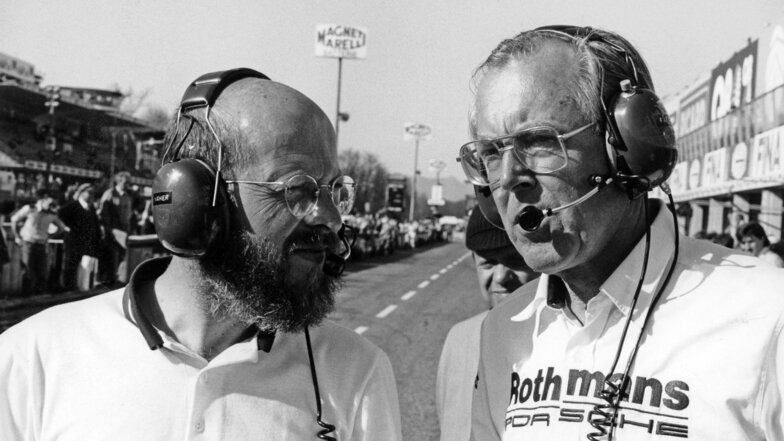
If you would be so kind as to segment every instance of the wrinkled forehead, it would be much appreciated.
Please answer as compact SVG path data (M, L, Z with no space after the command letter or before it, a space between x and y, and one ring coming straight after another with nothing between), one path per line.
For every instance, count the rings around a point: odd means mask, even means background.
M573 47L559 40L553 40L542 44L535 52L513 55L503 64L487 68L477 81L470 123L471 134L475 137L482 137L481 124L489 119L498 119L497 124L512 125L519 121L528 119L528 109L533 107L551 109L577 107L573 83L578 74L577 55Z
M227 89L216 103L216 110L226 124L230 125L238 138L239 148L244 149L249 162L246 173L252 171L252 179L275 180L277 176L295 171L306 173L318 179L328 174L337 172L337 153L334 130L328 117L314 102L299 92L287 86L269 81L250 79L241 81Z

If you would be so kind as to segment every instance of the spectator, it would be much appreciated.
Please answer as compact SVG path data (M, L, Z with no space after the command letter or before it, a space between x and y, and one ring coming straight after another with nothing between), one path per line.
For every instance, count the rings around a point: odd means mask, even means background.
M740 249L753 255L758 256L764 252L770 244L770 242L764 229L758 222L748 222L740 227L738 231L738 239Z
M2 284L2 279L3 269L5 265L10 262L10 254L7 242L5 237L5 233L3 225L5 222L5 213L0 210L0 284ZM3 298L8 298L8 293L4 293ZM1 205L0 209L2 209Z
M770 263L775 266L780 268L784 268L784 241L779 241L772 244L764 251L759 255L760 259Z
M63 280L64 288L68 290L77 289L84 290L91 289L93 284L91 278L98 259L102 239L100 223L94 206L95 190L92 184L84 183L77 188L74 193L75 200L70 201L59 210L60 219L70 228L70 232L67 236L65 242L65 258Z
M57 228L57 233L69 230L58 217L54 210L55 204L54 200L47 190L38 190L36 203L23 206L11 218L12 227L15 237L15 241L20 248L23 272L23 291L31 295L43 293L47 285L49 272L47 250L47 242L50 236L49 229L53 223Z
M135 233L136 220L139 201L136 194L129 187L130 173L122 171L114 175L114 185L105 191L100 199L98 213L104 228L105 239L105 247L100 264L102 282L113 285L116 281L125 282L125 251L127 235Z
M696 239L708 240L713 241L716 236L716 232L706 232L705 230L701 230L693 234L693 236Z
M713 242L728 248L734 248L734 240L731 234L727 233L721 233L711 237Z
M482 322L490 309L495 306L522 285L535 278L536 274L528 267L503 230L491 225L477 206L471 213L466 230L466 246L473 253L479 284L479 289L488 309L475 316L454 325L450 330L444 343L438 366L436 386L436 400L441 432L441 441L468 441L470 433L472 393L477 372L479 357L480 331Z

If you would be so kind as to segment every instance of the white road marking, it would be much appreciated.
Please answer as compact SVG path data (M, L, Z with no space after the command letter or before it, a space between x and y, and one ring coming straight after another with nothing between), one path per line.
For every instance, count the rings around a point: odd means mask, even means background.
M384 318L394 311L397 307L397 305L389 305L375 316L378 318Z
M354 331L358 334L360 335L364 333L364 332L368 330L368 327L364 326L358 326Z
M440 276L439 274L435 274L430 276L430 280L435 280L439 278Z
M417 292L413 290L408 292L401 297L401 300L406 301L413 297Z
M438 272L441 274L445 274L448 270L448 268L443 268L445 269L442 269Z
M429 285L430 282L426 280L426 281L421 282L417 287L421 289L424 288Z

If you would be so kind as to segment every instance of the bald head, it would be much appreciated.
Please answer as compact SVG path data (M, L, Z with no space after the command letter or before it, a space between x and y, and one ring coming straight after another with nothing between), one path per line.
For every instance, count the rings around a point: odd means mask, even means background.
M295 89L277 82L255 78L246 78L233 83L224 90L216 101L212 113L213 119L222 127L224 136L220 136L226 147L233 146L243 159L238 165L238 173L249 166L263 164L272 156L286 155L295 159L299 154L314 155L318 158L336 155L335 136L332 124L324 112L310 99Z

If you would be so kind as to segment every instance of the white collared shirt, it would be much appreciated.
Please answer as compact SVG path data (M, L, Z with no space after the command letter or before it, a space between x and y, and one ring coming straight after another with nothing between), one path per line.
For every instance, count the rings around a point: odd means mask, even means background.
M260 350L255 337L233 344L209 362L159 331L164 347L152 351L124 309L122 289L88 299L50 308L0 334L0 440L72 441L207 440L315 440L322 429L316 422L316 405L304 334L276 334L270 353ZM389 360L382 351L352 331L327 321L311 329L313 351L323 408L323 420L337 428L332 435L341 441L399 440L401 431L395 379Z
M681 438L703 440L784 439L782 405L784 346L780 333L784 324L784 271L766 265L760 260L705 241L682 237L675 271L652 315L630 374L629 399L621 402L616 422L615 440L663 440ZM567 310L547 305L549 276L541 276L538 285L522 287L506 302L493 310L483 324L478 388L474 395L472 430L473 440L585 440L594 430L586 418L602 400L597 395L616 353L642 267L645 237L600 288L600 292L586 304L582 324ZM651 228L652 238L647 273L615 373L623 373L653 296L668 271L674 248L674 230L670 211L662 206Z

